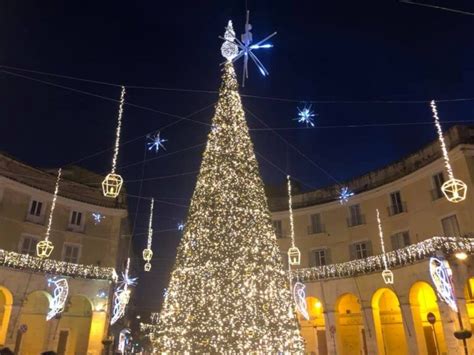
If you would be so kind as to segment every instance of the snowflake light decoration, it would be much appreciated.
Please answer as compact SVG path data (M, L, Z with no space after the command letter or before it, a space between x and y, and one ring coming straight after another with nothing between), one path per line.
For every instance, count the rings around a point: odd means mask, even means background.
M163 143L167 141L167 139L161 138L160 133L159 131L153 135L148 135L147 138L152 141L147 143L148 149L150 151L154 148L157 154L161 146L165 151L166 149L163 144Z
M305 105L302 109L298 107L298 117L293 120L299 121L297 122L306 124L306 127L313 127L315 126L314 122L314 118L316 115L312 109L312 105L307 106Z
M46 317L46 320L49 321L64 310L64 307L66 303L69 291L68 281L64 278L56 279L58 278L52 278L48 280L48 286L54 287L53 293L53 297L50 303L49 307L49 311Z
M184 222L180 221L182 222L180 222L177 224L177 228L179 231L183 231L185 226Z
M119 283L114 293L113 304L112 315L110 323L111 325L115 324L118 320L124 316L126 308L129 302L131 292L129 288L131 286L135 286L138 278L130 278L129 273L130 259L127 259L127 263L125 271L122 275L122 279Z
M166 298L168 297L169 293L168 289L166 288L164 288L163 293L163 297Z
M265 67L257 57L253 51L260 49L264 49L273 48L272 44L266 42L271 38L277 34L277 32L275 32L266 37L262 40L254 44L253 44L253 36L251 32L252 26L249 22L249 11L247 11L245 31L241 36L241 41L235 38L235 32L233 32L232 24L229 20L229 24L226 30L226 36L220 38L226 42L222 46L226 43L232 43L230 44L236 46L241 50L236 56L234 51L227 50L225 56L223 47L222 52L223 56L229 61L234 62L243 56L243 72L242 87L245 87L245 79L248 79L248 61L250 57L264 77L270 74ZM230 45L225 46L230 48Z
M339 192L339 196L338 198L341 205L342 205L348 202L350 198L350 197L354 196L354 193L347 187L345 186L341 188Z
M105 218L105 216L100 213L96 212L98 213L92 213L92 215L94 222L95 225L100 224Z

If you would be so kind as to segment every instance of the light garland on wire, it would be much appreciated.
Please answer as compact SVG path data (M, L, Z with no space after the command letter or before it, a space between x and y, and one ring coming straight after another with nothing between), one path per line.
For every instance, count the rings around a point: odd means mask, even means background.
M431 278L439 296L454 312L458 312L457 302L452 281L452 270L449 265L448 261L439 259L435 257L431 257L429 263L429 267Z
M153 229L152 228L153 213L154 205L154 198L152 198L150 204L150 209L149 224L148 229L147 244L147 248L143 250L143 258L146 262L144 266L144 270L148 273L151 269L151 264L150 262L153 256L153 252L151 248L152 246Z
M289 210L290 226L291 247L288 250L288 257L289 265L300 265L301 261L301 254L299 250L295 245L294 224L292 205L291 184L291 180L289 174L287 177L288 199Z
M128 288L136 285L137 278L129 278L130 257L127 260L125 272L122 275L122 279L119 283L114 293L113 302L112 315L110 323L111 325L115 324L118 320L124 316L126 308L130 300L131 290Z
M431 256L440 251L447 255L462 251L468 254L474 254L474 238L458 237L434 237L406 247L385 253L386 257L387 263L393 267L413 264ZM384 271L384 264L382 255L377 255L362 259L310 268L302 268L291 271L291 277L295 280L300 280L304 282L343 278L354 277L359 275L363 275Z
M102 267L94 265L86 265L71 263L63 261L58 261L50 259L44 259L26 254L21 254L16 252L0 249L0 266L14 269L27 270L32 272L43 273L54 275L62 275L77 278L104 280L115 282L117 279L117 274L114 268L110 267Z
M53 295L49 306L49 310L47 314L46 319L48 321L55 317L63 311L66 303L69 292L69 287L67 279L63 278L52 278L48 280L48 286L52 286L54 287L53 291Z
M122 87L119 106L118 117L118 121L116 131L116 136L114 149L114 153L112 161L112 167L111 172L107 175L102 184L103 195L106 197L116 198L119 194L123 183L122 177L118 174L116 174L116 170L117 162L119 152L121 129L122 123L123 109L125 101L125 95L126 91L124 85Z
M49 258L54 248L53 243L49 240L54 212L59 188L59 184L61 177L61 167L58 171L53 198L49 215L47 228L44 240L37 243L36 248L36 252L38 257L43 258Z
M199 173L176 258L157 326L151 338L156 352L174 354L247 354L251 353L268 354L284 353L301 354L305 349L299 330L287 274L284 270L257 162L238 89L238 84L232 62L228 60L224 65L219 97L212 120L212 125L219 128L209 134ZM232 49L223 47L222 51L227 60L232 57Z
M387 261L387 258L385 250L384 238L381 220L380 218L380 214L378 209L376 209L377 222L378 226L380 242L382 253L382 257L384 269L382 272L382 276L385 283L386 284L393 284L394 282L394 277L393 272L389 269Z
M439 140L443 156L445 162L445 166L449 179L442 185L441 189L447 200L454 203L457 203L465 200L467 192L467 185L461 180L455 178L453 172L443 134L439 119L436 103L433 99L430 104L434 118Z

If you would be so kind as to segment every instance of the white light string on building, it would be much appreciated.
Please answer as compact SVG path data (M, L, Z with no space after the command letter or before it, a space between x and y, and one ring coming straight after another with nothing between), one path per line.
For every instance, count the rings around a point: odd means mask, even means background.
M59 188L59 184L61 177L61 168L58 171L53 198L49 215L48 219L48 223L46 231L44 240L38 242L36 248L37 256L41 258L48 258L51 254L54 248L53 243L49 240L54 212Z
M442 185L441 189L447 200L454 203L457 203L465 200L467 191L467 186L464 182L460 180L455 178L453 172L444 138L442 129L440 124L439 119L436 103L433 99L430 104L434 118L435 126L437 130L439 140L443 156L445 162L445 166L449 179Z
M122 279L119 283L114 293L113 301L112 316L110 322L111 325L115 324L118 320L124 316L126 308L129 302L131 293L130 286L135 286L136 284L137 278L130 278L129 274L130 262L130 257L127 260L125 271L122 275Z
M380 218L380 214L378 209L376 209L376 215L379 233L380 242L382 254L382 258L384 269L382 272L382 276L385 283L386 284L393 284L394 282L394 277L393 272L389 269L387 261L387 255L386 257L384 238L381 220Z
M474 239L466 237L434 237L406 247L385 253L388 265L394 267L412 264L429 257L433 256L436 252L441 251L446 255L450 255L462 251L468 254L474 254ZM327 265L309 268L302 268L291 271L291 275L292 279L304 282L351 277L384 271L384 263L382 255L376 255L362 259Z
M121 94L120 98L118 114L116 131L116 135L114 149L111 172L107 175L102 184L103 195L106 197L116 198L119 194L123 183L123 178L118 174L116 174L117 161L119 152L120 142L121 129L122 125L123 107L125 102L125 95L126 91L124 86L122 86Z
M289 212L290 224L290 228L291 246L288 250L288 257L289 265L300 265L301 261L301 255L300 250L296 247L295 242L294 227L294 223L292 205L291 179L289 175L287 175L288 200Z
M150 262L153 256L153 252L151 248L152 246L153 229L152 228L153 213L154 205L154 198L152 198L150 204L150 212L148 230L147 243L147 247L143 251L143 258L146 262L144 266L144 270L148 273L151 269L151 264Z
M54 287L53 292L52 298L49 305L49 310L47 314L46 319L48 321L55 317L63 311L66 303L69 292L69 287L67 279L63 278L49 278L48 281L48 286Z
M63 261L58 261L50 259L44 259L26 254L23 254L11 251L0 249L0 266L10 268L54 275L58 275L69 276L75 278L106 280L113 282L117 281L117 274L114 268L110 267L102 267L94 265L87 265L71 263Z

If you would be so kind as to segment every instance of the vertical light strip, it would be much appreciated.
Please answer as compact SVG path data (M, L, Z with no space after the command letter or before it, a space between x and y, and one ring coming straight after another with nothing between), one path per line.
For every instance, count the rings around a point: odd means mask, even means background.
M449 179L454 179L454 176L452 168L450 162L447 149L444 138L442 130L440 123L436 104L435 100L432 100L430 104L433 114L435 120L435 124L437 131L442 151L446 169L449 177Z
M377 209L376 208L377 220L378 227L379 233L380 242L382 253L382 258L384 266L384 269L388 269L386 255L385 248L383 231L381 222L379 210Z
M125 86L122 86L122 88L119 106L118 117L118 121L116 131L116 137L114 149L114 153L112 163L112 168L111 172L113 175L116 171L117 160L119 151L120 139L121 130L122 122L123 108L125 100L125 92L126 94Z
M62 169L60 168L59 168L56 182L55 187L51 208L49 215L47 228L45 236L45 242L49 240L52 223L54 210L55 210L56 203L59 187L59 181L60 183Z
M153 233L152 224L153 216L154 202L154 198L151 199L150 210L149 223L148 230L147 249L151 249L152 243L152 237Z
M292 247L295 247L295 243L294 226L293 211L292 207L292 203L291 184L290 175L287 175L288 196L289 211L290 223L290 235L291 239Z

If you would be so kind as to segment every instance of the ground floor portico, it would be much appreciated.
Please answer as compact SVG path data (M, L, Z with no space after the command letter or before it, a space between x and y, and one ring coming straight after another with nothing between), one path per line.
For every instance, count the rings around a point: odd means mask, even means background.
M455 338L454 332L460 329L458 314L439 298L429 272L429 258L418 262L393 269L395 280L394 285L386 285L379 272L359 276L315 281L305 281L307 306L310 320L300 318L301 331L306 343L306 352L310 354L436 354L464 354L463 342ZM469 259L462 262L452 257L449 260L453 273L453 283L458 307L464 328L470 330L474 325L474 270ZM467 344L469 353L474 353L474 340L468 339ZM427 321L430 316L432 322Z

